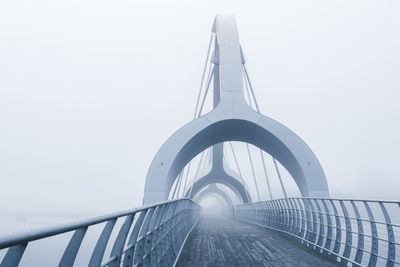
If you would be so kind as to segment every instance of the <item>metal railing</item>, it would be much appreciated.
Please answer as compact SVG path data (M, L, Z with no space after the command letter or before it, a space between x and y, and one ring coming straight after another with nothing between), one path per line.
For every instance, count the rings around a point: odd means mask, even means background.
M190 230L195 224L199 216L199 206L190 199L179 199L112 214L63 225L7 238L0 239L0 249L8 249L0 265L2 267L18 266L29 243L38 240L73 231L74 232L60 259L58 266L73 266L82 242L89 227L103 223L105 224L91 255L88 266L93 267L106 266L110 267L121 266L172 266L184 241ZM104 259L104 254L114 227L118 219L124 219L113 244L110 255Z
M360 266L400 266L400 202L394 201L363 200L349 199L297 198L284 198L275 200L244 204L235 206L235 216L242 220L256 224L285 233L297 239L307 246L345 265Z

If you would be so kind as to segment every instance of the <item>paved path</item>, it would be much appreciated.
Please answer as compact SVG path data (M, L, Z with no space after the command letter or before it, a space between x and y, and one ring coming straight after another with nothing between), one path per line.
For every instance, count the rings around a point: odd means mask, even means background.
M327 266L340 266L339 264L306 247L282 234L278 232L261 227L238 221L220 217L203 217L188 238L180 258L178 262L178 266L277 266Z

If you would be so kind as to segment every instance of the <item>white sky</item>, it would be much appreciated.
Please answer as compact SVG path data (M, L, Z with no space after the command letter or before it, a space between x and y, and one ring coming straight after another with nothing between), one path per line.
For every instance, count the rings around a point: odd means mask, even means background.
M212 22L216 13L234 13L237 18L241 42L247 61L247 66L263 113L286 125L306 141L319 158L328 178L332 196L399 199L400 177L400 125L400 1L196 1L26 1L4 0L0 2L0 193L1 213L45 212L49 211L96 212L133 207L141 204L146 173L152 159L160 145L177 129L192 118Z

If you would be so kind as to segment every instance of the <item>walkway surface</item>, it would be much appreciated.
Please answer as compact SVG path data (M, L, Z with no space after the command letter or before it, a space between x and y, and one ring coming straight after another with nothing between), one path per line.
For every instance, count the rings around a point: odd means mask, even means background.
M188 238L179 260L177 266L294 266L341 266L335 262L324 256L308 248L276 231L232 219L220 217L203 217Z

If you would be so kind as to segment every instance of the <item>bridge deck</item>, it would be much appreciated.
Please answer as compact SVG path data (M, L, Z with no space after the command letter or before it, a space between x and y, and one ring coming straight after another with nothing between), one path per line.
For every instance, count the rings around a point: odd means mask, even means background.
M177 266L339 266L337 263L294 241L280 233L275 231L242 222L232 219L220 217L203 217L188 238L179 260Z

